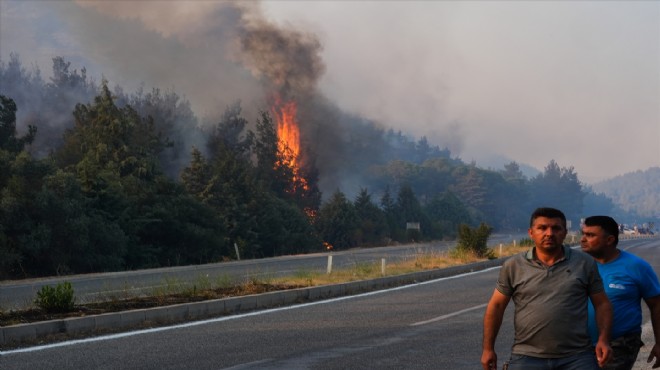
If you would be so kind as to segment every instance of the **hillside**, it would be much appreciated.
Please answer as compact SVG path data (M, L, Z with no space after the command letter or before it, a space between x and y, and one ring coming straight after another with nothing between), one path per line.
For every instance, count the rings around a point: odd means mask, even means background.
M641 217L656 218L660 218L660 167L652 167L644 171L637 171L629 173L596 183L592 187L594 192L598 193L602 193L612 199L615 204L623 210L630 213L635 213Z

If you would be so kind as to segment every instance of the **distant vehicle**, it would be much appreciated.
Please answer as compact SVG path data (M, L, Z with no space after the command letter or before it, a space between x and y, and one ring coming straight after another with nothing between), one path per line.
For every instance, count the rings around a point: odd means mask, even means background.
M623 234L626 235L634 235L637 233L633 230L628 228L624 228L623 230Z

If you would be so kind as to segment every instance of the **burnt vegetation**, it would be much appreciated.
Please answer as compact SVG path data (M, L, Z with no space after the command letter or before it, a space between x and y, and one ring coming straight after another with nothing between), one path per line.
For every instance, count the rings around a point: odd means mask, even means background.
M306 165L300 169L306 185L296 184L296 173L280 146L270 111L248 112L258 119L249 122L239 102L231 105L210 125L201 125L189 102L173 92L156 89L129 94L103 80L99 84L87 77L85 69L75 70L62 57L53 58L53 77L44 82L39 71L25 69L16 54L10 60L0 63L0 279L11 279L218 262L239 258L258 258L326 250L327 243L338 249L455 238L462 225L488 225L496 232L525 228L530 210L543 204L561 208L574 222L591 209L610 211L615 207L607 197L591 196L571 167L561 167L552 159L541 174L528 179L514 161L501 170L479 168L428 142L426 138L415 139L362 118L350 116L317 97L311 97L299 113L302 120L321 123L301 128Z

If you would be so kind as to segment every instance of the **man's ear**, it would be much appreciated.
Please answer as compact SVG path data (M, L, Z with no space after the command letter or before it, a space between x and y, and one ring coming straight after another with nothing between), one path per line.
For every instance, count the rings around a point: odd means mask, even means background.
M607 238L608 244L614 244L615 242L615 236L611 235L608 235Z

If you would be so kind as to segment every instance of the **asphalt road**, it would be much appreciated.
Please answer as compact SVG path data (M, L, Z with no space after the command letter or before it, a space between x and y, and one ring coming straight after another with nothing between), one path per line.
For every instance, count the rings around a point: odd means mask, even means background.
M21 309L31 306L37 292L45 285L54 286L64 281L72 283L77 303L111 299L117 297L134 296L142 293L149 294L159 289L174 285L195 285L210 284L216 287L220 283L240 283L254 278L264 280L269 278L294 274L303 271L327 271L328 263L328 256L332 256L332 269L351 267L361 263L379 263L383 257L389 262L412 258L416 255L428 253L442 253L455 246L455 242L433 242L377 248L357 249L262 259L246 260L200 265L119 272L64 276L47 278L0 282L0 309ZM496 246L500 243L510 243L523 237L522 234L515 235L495 234L489 240L489 245Z
M0 358L0 368L5 369L293 369L398 369L458 368L474 369L480 354L480 319L497 273L495 269L487 272L422 284L400 289L344 298L244 315L238 315L197 325L92 342L87 341L66 346L29 350L18 353L6 351Z
M265 369L440 369L471 370L480 368L482 321L485 305L492 292L499 268L493 269L377 292L226 317L176 326L57 344L0 352L0 369ZM621 247L645 258L660 272L660 238L623 241ZM496 345L501 363L508 355L512 339L510 306Z

